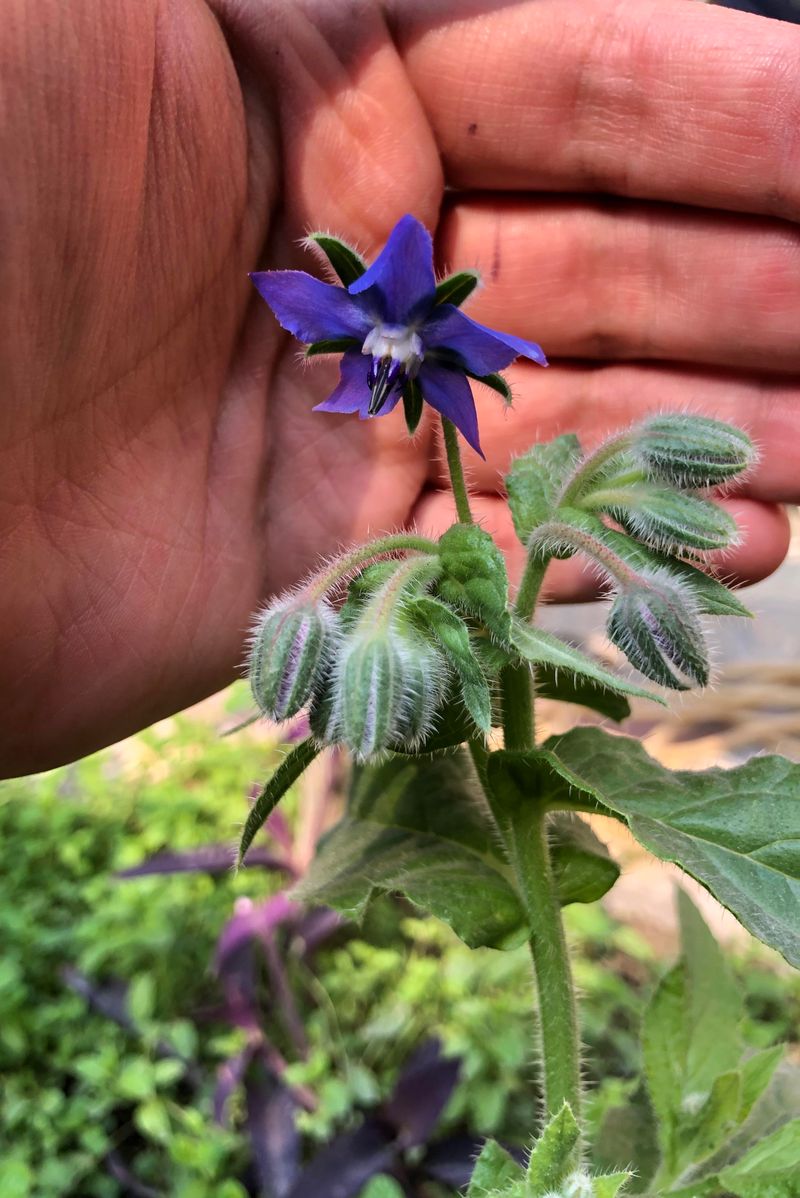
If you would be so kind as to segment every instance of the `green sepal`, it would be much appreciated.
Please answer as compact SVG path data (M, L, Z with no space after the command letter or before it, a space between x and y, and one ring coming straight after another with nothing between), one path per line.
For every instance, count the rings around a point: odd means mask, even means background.
M464 705L477 728L484 734L488 734L492 726L492 702L488 683L480 664L474 653L468 628L464 620L445 604L438 600L422 596L408 605L407 611L418 627L432 637L457 676Z
M437 305L446 303L459 307L473 292L480 282L480 275L474 271L462 271L449 276L438 283L436 287L434 302Z
M329 354L340 354L356 348L360 348L360 344L356 338L344 337L317 341L308 345L305 350L305 358Z
M566 1176L574 1170L575 1153L580 1137L580 1129L570 1106L565 1102L558 1113L547 1124L531 1152L526 1172L527 1187L530 1198L542 1198L546 1195L558 1191Z
M289 752L260 792L247 818L241 839L238 852L237 865L241 865L254 838L287 790L301 775L321 750L313 737L309 737Z
M403 386L402 391L404 414L409 435L413 435L418 427L423 411L423 397L421 389L416 379L408 379Z
M497 373L492 373L485 375L480 375L465 369L464 373L469 377L483 384L501 395L506 404L510 405L512 401L512 393L509 385L501 374Z
M367 265L357 252L351 247L341 240L328 234L318 232L310 234L308 240L316 244L323 252L327 258L331 267L344 286L348 287L365 273L367 269Z

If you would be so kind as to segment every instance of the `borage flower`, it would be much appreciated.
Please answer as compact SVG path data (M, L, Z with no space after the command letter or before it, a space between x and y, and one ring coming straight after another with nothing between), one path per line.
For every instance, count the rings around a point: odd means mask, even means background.
M301 271L267 271L250 276L282 326L309 346L308 354L342 353L340 382L330 397L314 409L327 412L358 413L362 419L389 413L403 397L407 421L412 432L419 419L423 400L454 424L477 452L481 452L476 410L468 378L483 381L509 399L508 387L497 373L520 355L547 366L544 354L538 344L486 328L465 315L458 308L478 283L477 273L464 272L436 284L433 266L433 248L430 233L413 217L407 214L398 222L377 259L368 267L353 250L337 239L318 234L309 239L324 251L344 286L329 285Z

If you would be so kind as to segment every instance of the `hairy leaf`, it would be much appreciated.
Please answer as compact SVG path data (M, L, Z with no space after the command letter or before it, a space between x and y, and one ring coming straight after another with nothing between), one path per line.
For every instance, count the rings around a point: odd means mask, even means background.
M581 652L552 634L532 626L516 618L511 619L511 643L522 659L534 665L544 665L554 670L563 670L568 676L572 675L619 694L643 697L658 702L663 702L660 697L606 670Z
M351 918L360 918L375 893L401 892L415 905L445 921L469 946L513 947L525 938L524 910L495 847L493 831L475 799L468 764L460 753L423 762L397 758L361 772L351 803L350 812L322 841L309 871L295 892L298 898L326 903Z
M603 807L623 817L642 844L661 859L677 863L710 890L756 936L783 954L790 963L800 966L800 766L777 756L755 758L734 770L669 771L649 757L637 741L585 727L550 740L545 747L571 771L585 791L596 796Z
M565 1102L559 1112L549 1121L533 1148L529 1159L526 1176L530 1198L542 1198L547 1194L558 1190L565 1177L574 1168L574 1155L580 1136L580 1129L569 1105Z
M514 460L505 481L514 527L521 542L526 545L534 529L548 520L555 510L559 496L581 455L579 440L574 434L564 434L547 443L532 446L527 452Z
M241 865L254 838L280 800L289 788L301 775L321 750L312 737L308 737L289 752L260 792L247 818L241 839L238 854L238 864Z
M621 695L601 684L585 676L539 663L535 669L535 684L537 696L583 706L595 711L617 722L621 722L629 716L631 711L629 702Z
M505 1149L495 1141L490 1139L485 1144L476 1162L467 1193L466 1198L482 1198L493 1191L498 1191L524 1181L524 1170Z
M486 678L473 649L468 628L463 619L443 602L422 596L409 605L409 611L418 626L430 634L457 675L464 705L478 729L485 734L490 731L492 722L491 696Z

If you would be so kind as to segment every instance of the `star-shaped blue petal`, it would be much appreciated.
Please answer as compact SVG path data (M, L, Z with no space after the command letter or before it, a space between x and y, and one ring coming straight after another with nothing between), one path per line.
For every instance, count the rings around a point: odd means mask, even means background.
M331 342L342 355L339 386L315 411L359 414L362 419L391 412L413 380L418 385L424 400L458 428L470 445L481 454L476 411L468 376L487 377L506 367L519 355L546 366L546 358L538 344L485 327L446 301L438 304L431 235L415 217L406 214L396 225L381 253L369 267L362 263L352 251L346 251L353 269L347 286L335 286L298 271L258 272L250 277L282 326L300 340L325 352L332 352Z

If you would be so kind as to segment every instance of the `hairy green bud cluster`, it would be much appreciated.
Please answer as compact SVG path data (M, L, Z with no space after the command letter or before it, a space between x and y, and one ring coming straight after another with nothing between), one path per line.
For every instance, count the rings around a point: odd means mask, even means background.
M664 569L643 573L621 585L610 612L607 628L609 638L641 673L668 688L682 690L693 684L703 686L708 682L709 668L703 631L695 598L687 586Z
M685 414L652 416L633 431L632 452L650 477L681 487L704 488L725 484L752 466L758 457L750 438L741 430L717 420Z
M430 644L408 627L399 613L384 624L361 619L344 639L334 669L332 681L332 709L328 732L330 739L343 741L359 759L366 760L394 745L415 746L429 732L443 696L447 671L442 657Z
M283 597L266 609L258 618L251 637L248 661L248 672L253 696L260 711L274 721L283 721L297 714L307 705L324 673L327 662L338 638L337 617L329 603L300 594Z

